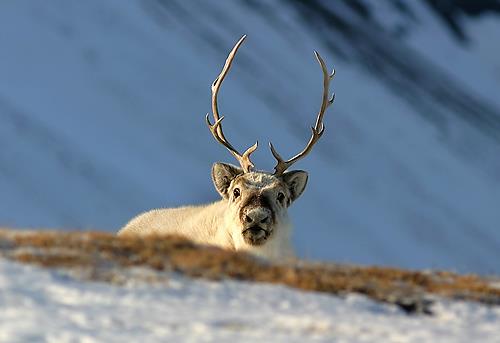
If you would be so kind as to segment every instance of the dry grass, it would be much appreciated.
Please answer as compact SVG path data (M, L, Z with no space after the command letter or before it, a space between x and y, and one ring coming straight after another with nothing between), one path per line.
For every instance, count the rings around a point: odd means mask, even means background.
M247 255L212 247L200 246L179 237L119 237L109 234L93 232L20 232L0 230L0 255L15 261L53 268L94 268L103 264L111 268L123 268L135 266L146 266L158 271L175 271L191 277L198 277L215 280L222 279L232 279L281 284L300 289L340 295L353 292L362 294L379 301L394 303L409 312L418 312L429 313L429 295L436 295L450 298L476 301L492 305L500 305L500 289L493 287L487 280L475 275L460 275L448 272L427 272L411 271L393 268L351 266L330 264L316 264L301 262L279 265L267 263Z

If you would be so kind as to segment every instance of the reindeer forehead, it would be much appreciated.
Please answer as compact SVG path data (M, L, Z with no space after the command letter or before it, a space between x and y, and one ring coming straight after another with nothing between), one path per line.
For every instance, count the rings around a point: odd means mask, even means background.
M239 185L247 189L258 189L280 187L284 187L283 183L280 179L273 175L267 173L259 172L251 172L240 175L236 178L234 182L235 185Z

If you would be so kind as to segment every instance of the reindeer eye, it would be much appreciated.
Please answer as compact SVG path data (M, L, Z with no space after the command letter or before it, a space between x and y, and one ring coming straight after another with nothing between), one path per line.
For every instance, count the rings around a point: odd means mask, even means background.
M277 196L277 200L280 202L283 202L285 198L285 195L281 192L279 192Z
M234 198L238 198L240 196L240 192L239 188L236 188L233 190L233 194Z

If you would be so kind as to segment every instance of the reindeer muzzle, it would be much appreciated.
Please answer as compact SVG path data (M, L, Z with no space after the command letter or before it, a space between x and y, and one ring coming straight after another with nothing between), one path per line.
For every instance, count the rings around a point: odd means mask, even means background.
M271 232L259 226L252 226L252 227L245 229L242 233L244 239L247 244L254 245L260 245L264 244L271 234Z

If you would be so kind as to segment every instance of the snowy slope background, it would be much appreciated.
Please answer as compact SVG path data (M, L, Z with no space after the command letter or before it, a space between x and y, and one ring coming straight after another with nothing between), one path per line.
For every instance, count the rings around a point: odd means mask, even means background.
M315 48L338 73L332 85L338 99L325 118L326 133L311 155L295 166L311 172L307 191L290 210L295 224L294 240L300 257L416 268L443 268L484 273L500 273L500 43L500 19L497 1L476 1L478 9L436 7L437 1L273 1L105 1L52 0L44 2L1 1L0 10L0 225L21 228L97 229L115 231L135 214L149 208L206 202L218 199L209 178L211 163L221 160L232 162L230 155L214 142L203 119L210 106L210 85L235 41L244 33L249 34L221 91L220 100L227 136L239 148L250 146L257 138L261 144L254 159L258 168L271 170L274 162L266 144L271 139L283 156L295 154L306 142L320 102L321 73L312 53Z

